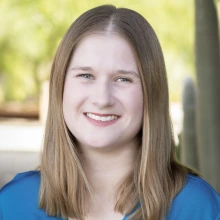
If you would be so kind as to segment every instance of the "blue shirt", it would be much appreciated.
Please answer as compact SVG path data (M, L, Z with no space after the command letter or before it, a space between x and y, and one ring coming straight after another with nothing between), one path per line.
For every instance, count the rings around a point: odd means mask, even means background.
M40 175L39 171L30 171L28 172L19 174L10 182L3 187L0 192L0 220L61 220L61 218L57 217L51 217L47 216L45 212L38 208L38 196L40 184ZM174 199L170 208L170 210L165 220L220 220L220 197L212 187L206 182L202 179L198 177L192 175L188 175L186 184L184 187ZM123 220L127 219L126 215Z

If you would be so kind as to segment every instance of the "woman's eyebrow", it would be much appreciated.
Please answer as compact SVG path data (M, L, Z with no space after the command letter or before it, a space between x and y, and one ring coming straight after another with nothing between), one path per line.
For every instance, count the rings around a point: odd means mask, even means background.
M87 66L74 66L76 67L71 67L70 70L78 70L89 71L93 71L93 69L91 67Z
M140 78L139 74L138 73L134 71L124 70L118 70L117 73L122 74L126 74L124 75L128 74L131 75L135 75L135 76Z
M139 74L137 72L128 70L116 70L118 71L113 71L118 74L133 75L140 78ZM74 66L76 67L71 67L70 70L77 70L88 71L90 72L95 70L91 67L87 66Z

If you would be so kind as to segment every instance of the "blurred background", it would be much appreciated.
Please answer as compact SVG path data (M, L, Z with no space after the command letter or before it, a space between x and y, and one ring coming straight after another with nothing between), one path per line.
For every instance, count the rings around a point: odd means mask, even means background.
M220 153L220 107L218 98L220 94L220 70L219 47L219 29L218 25L220 9L220 1L192 0L110 0L84 0L80 1L72 0L40 0L36 1L28 0L1 0L0 5L1 24L0 35L0 187L10 180L16 173L35 169L39 164L41 148L47 111L48 89L48 82L52 61L60 41L62 37L72 22L85 11L93 7L103 4L113 4L119 7L126 7L141 13L152 25L160 41L164 53L167 69L170 93L171 115L173 121L175 137L179 159L185 164L201 171L205 179L211 183L220 192L220 163L218 157Z

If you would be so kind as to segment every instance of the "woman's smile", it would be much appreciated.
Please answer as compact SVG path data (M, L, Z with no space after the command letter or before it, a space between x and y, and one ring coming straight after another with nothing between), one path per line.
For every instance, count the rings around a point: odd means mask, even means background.
M89 122L96 126L107 126L111 125L115 123L119 120L120 116L112 114L106 114L90 113L84 113L84 114Z

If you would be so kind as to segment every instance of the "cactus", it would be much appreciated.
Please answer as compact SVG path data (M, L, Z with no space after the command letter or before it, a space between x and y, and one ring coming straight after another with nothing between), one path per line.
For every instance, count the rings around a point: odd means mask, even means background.
M195 99L196 101L194 84L192 78L188 77L184 80L183 93L182 99L183 101L183 130L181 136L181 159L182 163L190 167L198 169L198 162L196 134L196 129L195 108L196 106Z
M220 89L220 57L217 13L214 1L200 0L195 0L195 43L196 65L198 95L197 108L197 119L198 117L197 126L198 143L199 155L199 162L204 178L214 186L216 190L220 192L220 171L219 173L220 162L219 158L220 154L220 103L219 99Z

